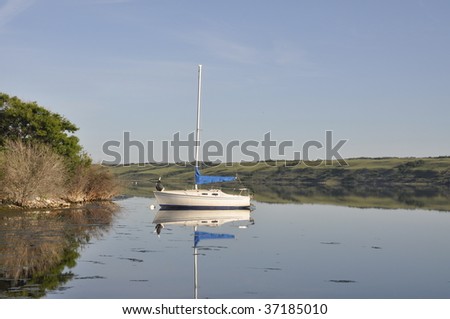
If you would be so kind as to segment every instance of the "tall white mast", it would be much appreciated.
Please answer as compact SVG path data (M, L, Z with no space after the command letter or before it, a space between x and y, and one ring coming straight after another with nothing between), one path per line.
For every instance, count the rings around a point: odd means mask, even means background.
M195 151L195 167L198 168L199 166L199 159L200 139L200 121L201 101L201 83L202 69L202 65L198 65L198 84L197 105L197 121L196 130ZM195 184L195 189L198 189L197 184Z

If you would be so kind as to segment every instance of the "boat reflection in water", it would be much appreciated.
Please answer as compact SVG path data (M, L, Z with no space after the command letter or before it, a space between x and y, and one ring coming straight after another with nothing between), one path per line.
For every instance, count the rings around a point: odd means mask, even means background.
M228 234L216 232L204 231L200 231L199 228L203 226L211 228L214 227L219 227L226 223L234 223L240 228L246 228L249 226L254 224L250 209L228 210L165 210L161 209L156 214L153 223L156 224L155 230L158 235L159 236L166 225L175 225L180 226L193 227L194 237L193 253L194 259L194 298L198 299L198 248L201 240L218 239L231 239L235 238L235 234Z

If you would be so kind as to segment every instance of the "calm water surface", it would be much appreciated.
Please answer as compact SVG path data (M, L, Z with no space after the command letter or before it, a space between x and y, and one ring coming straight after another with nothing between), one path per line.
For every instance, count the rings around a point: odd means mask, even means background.
M56 224L50 228L39 228L39 233L19 232L20 227L4 214L0 214L3 221L0 231L3 235L0 244L0 270L12 277L11 270L6 271L8 263L17 265L23 258L10 249L13 242L27 243L37 236L47 243L59 242L64 238L77 253L71 261L63 262L59 267L46 267L53 270L47 277L58 278L58 282L47 286L39 297L50 298L192 298L197 294L199 298L450 298L450 213L424 210L396 210L364 209L324 205L274 204L256 203L256 210L250 213L245 211L225 211L213 213L201 211L182 212L150 210L149 205L156 205L154 199L134 197L116 202L121 209L108 217L84 218L81 222L70 220L66 226L63 215L41 217L42 213L32 213L20 218L20 224L35 225L42 218L47 226L50 219ZM21 296L21 285L32 291L43 285L43 280L19 280L0 285L0 296L10 298ZM194 229L213 234L221 234L226 238L202 239L195 244ZM156 224L161 232L156 233Z

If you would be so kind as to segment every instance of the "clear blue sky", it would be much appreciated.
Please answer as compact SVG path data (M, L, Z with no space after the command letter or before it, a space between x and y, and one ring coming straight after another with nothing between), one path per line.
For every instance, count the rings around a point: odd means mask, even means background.
M204 65L202 140L261 140L268 130L277 141L292 140L298 151L307 140L325 141L325 130L333 130L335 140L349 139L339 152L345 157L372 156L427 156L450 155L450 1L358 1L281 1L110 0L0 0L0 91L33 101L63 115L80 127L78 134L86 150L97 160L106 159L102 152L102 144L109 139L122 140L123 131L130 131L132 140L148 141L170 140L177 130L184 139L195 127L197 64Z

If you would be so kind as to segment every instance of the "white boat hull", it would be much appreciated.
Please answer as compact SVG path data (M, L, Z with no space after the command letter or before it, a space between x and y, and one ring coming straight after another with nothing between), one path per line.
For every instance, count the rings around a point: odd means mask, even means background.
M246 208L250 207L250 196L242 195L235 195L227 194L219 190L189 190L157 191L153 192L158 203L161 207L166 209L175 208L189 208L206 209L210 208L217 209L227 209Z

